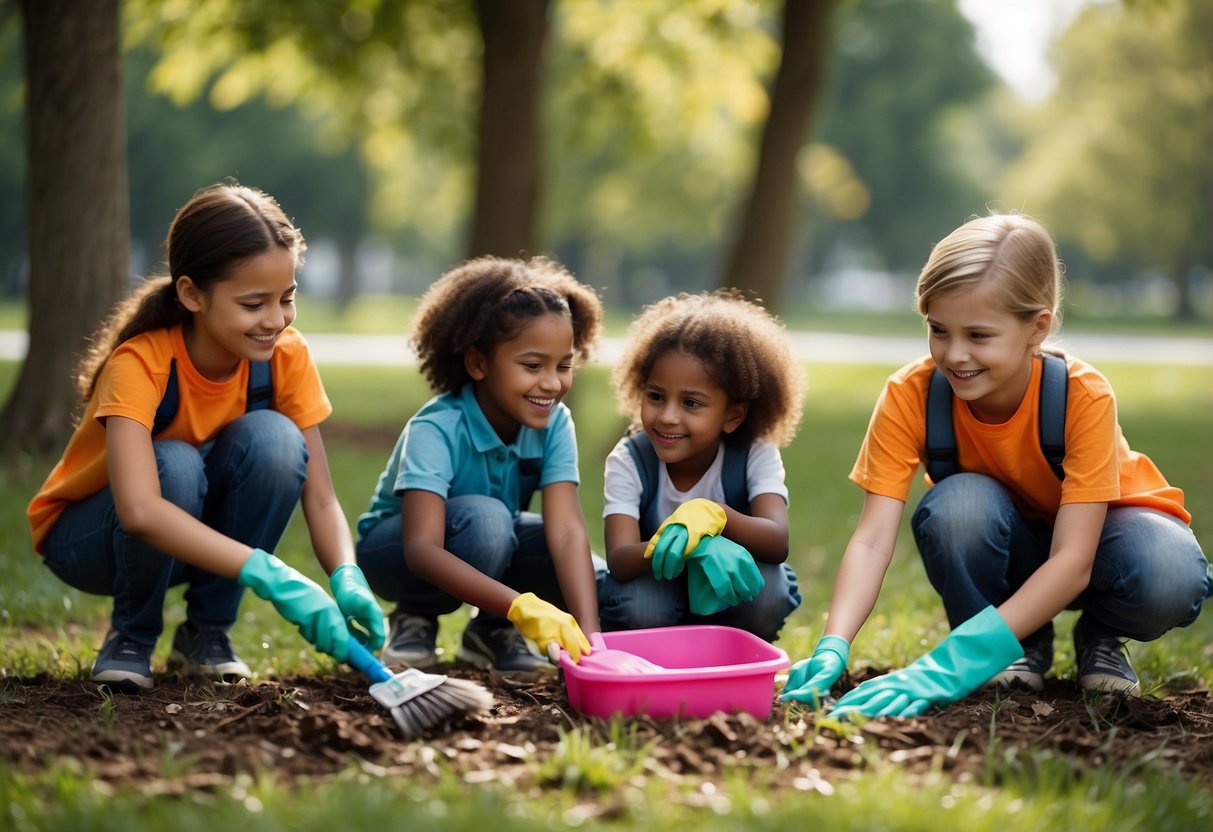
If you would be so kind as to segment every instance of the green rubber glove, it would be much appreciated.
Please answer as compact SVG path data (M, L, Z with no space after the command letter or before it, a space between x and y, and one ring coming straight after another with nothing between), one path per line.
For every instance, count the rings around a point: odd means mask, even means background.
M993 606L989 606L953 630L949 636L934 649L902 670L866 681L840 698L828 714L841 719L858 713L870 717L892 716L907 717L919 715L933 705L956 701L968 695L1024 654L1019 641Z
M697 548L702 537L719 535L725 527L726 515L721 505L704 498L696 498L681 504L662 524L650 540L644 553L644 558L653 560L654 578L670 580L682 573L684 566L683 560Z
M783 692L779 697L779 701L796 701L817 709L822 700L845 670L849 657L850 646L846 639L835 635L824 635L819 640L810 658L799 661L791 667Z
M591 645L573 616L529 592L520 595L512 602L507 614L508 618L524 636L537 644L546 652L550 643L554 642L567 651L574 663L578 663L582 655L591 652Z
M344 663L348 655L349 633L344 614L330 596L317 584L273 555L259 549L253 549L237 577L239 583L251 589L259 597L272 603L280 615L298 627L302 636L319 650Z
M377 652L382 647L386 636L383 613L360 568L354 564L341 564L330 576L330 588L339 608L347 618L347 627L352 620L360 625L366 633L365 645L372 652ZM360 636L357 632L351 629L355 636Z
M687 560L688 590L691 613L698 615L710 615L741 603L753 600L763 589L765 582L753 558L745 548L722 536L705 536Z

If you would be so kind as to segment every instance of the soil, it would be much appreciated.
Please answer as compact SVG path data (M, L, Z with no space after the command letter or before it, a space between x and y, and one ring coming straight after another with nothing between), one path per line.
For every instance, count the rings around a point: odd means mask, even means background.
M9 677L0 684L0 757L12 770L38 774L52 767L86 771L103 784L169 794L225 787L241 776L272 772L281 783L298 784L329 778L356 765L375 775L423 778L453 774L470 784L495 782L514 788L570 787L593 792L594 782L568 782L576 767L543 764L559 757L562 734L577 726L604 744L612 737L611 722L582 715L570 709L562 682L555 675L528 687L499 687L478 671L455 667L449 674L478 681L493 692L495 703L487 714L456 716L421 738L406 741L389 713L372 698L362 677L344 673L230 685L207 685L169 675L142 696L107 695L88 682ZM1051 680L1043 692L983 690L962 702L918 718L873 720L859 727L840 726L798 706L776 703L765 721L744 714L665 720L634 717L625 723L638 774L665 779L673 786L721 781L737 772L775 787L832 792L834 783L856 775L882 758L914 775L940 771L959 779L984 778L990 754L999 772L1013 756L1026 761L1042 754L1071 761L1080 770L1111 767L1132 775L1146 765L1202 782L1213 776L1213 700L1206 691L1178 693L1161 698L1126 699L1116 696L1084 696L1073 682ZM843 691L859 680L844 676Z

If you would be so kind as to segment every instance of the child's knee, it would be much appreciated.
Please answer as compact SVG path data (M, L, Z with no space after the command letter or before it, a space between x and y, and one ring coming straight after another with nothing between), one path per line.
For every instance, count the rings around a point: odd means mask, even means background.
M682 623L687 613L687 605L684 597L680 600L672 582L659 582L645 575L627 582L618 581L606 574L598 581L599 613L604 630L624 630L654 628L674 626ZM680 594L685 597L685 587Z
M194 516L200 516L207 488L204 461L198 449L187 443L175 440L161 440L153 443L161 494L165 499Z

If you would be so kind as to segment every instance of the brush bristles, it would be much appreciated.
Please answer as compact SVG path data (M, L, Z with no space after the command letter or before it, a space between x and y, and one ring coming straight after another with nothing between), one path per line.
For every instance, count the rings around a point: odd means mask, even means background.
M476 682L448 677L442 684L392 708L391 713L406 738L413 738L438 725L457 714L486 712L493 703L493 695Z

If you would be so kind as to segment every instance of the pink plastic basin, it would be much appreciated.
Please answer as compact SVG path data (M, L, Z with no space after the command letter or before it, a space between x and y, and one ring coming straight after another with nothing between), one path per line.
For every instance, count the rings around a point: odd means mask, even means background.
M747 712L762 720L768 716L773 702L775 673L791 665L786 652L747 631L718 625L692 625L602 633L607 648L627 650L665 668L642 674L623 673L576 665L563 651L560 660L571 706L584 714L602 717L643 714L659 718L678 716L701 717L717 712Z

